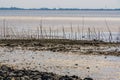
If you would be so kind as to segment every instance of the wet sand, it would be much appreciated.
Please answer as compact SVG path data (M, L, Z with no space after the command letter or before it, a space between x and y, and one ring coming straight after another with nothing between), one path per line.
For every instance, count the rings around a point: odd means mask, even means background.
M91 55L81 55L75 54L72 52L61 53L59 52L53 52L55 53L48 51L38 51L22 50L21 48L17 49L13 49L6 47L1 47L0 50L0 60L1 64L3 64L11 66L15 68L16 69L23 69L38 70L44 72L52 72L61 75L76 75L81 77L82 78L86 77L87 76L91 77L95 80L119 80L120 78L120 59L119 57L111 56L107 56L101 55L103 56Z
M3 65L7 65L15 69L20 70L36 70L42 72L47 72L47 73L51 72L62 76L66 75L71 76L75 75L83 79L86 77L90 77L94 79L95 80L118 80L120 75L119 73L120 71L120 47L119 43L113 43L97 41L73 40L52 39L28 40L30 39L24 40L18 40L20 39L11 40L7 39L9 40L0 40L0 64Z

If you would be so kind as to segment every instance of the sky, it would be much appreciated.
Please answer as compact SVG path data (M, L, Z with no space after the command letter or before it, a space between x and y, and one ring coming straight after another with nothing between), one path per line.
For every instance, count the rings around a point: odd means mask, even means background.
M120 8L120 0L0 0L0 7L13 7L28 8L46 8L44 7L51 8L92 8L96 9L97 8Z

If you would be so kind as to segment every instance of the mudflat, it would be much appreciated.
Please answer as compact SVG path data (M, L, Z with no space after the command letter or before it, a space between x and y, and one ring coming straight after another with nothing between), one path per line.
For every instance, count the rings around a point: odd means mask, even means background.
M44 80L42 78L53 80L53 79L58 80L62 80L66 79L73 80L102 80L116 80L120 79L120 73L119 75L120 69L120 57L119 59L120 53L120 48L119 43L97 41L77 40L58 39L54 39L28 40L30 39L24 40L17 39L13 40L0 40L0 64L2 65L0 69L0 70L3 75L4 70L1 70L5 67L7 67L7 71L5 71L9 74L4 73L4 75L9 75L6 77L0 75L0 77L1 79L8 78L17 80L19 78L19 79L23 79L24 78L33 80L34 77L29 77L31 76L30 74L33 74L38 77L35 79L40 79ZM22 76L18 77L17 78L15 77L19 75L18 73L23 74ZM29 72L30 73L29 75L24 74ZM40 74L35 75L34 73L38 73ZM10 77L11 74L15 74L11 76Z

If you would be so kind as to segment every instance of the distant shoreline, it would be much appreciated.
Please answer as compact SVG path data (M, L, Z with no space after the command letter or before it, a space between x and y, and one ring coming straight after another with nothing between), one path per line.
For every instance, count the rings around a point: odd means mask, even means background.
M117 10L117 8L115 9L101 9L103 8L99 9L89 9L85 8L87 9L74 8L22 8L12 7L8 8L4 7L1 7L0 10L74 10L87 11L120 11L119 7Z

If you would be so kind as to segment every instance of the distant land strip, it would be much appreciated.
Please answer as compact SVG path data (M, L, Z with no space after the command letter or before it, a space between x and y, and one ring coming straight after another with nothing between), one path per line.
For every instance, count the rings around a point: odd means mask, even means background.
M11 7L7 8L5 7L1 7L0 10L88 10L86 11L90 10L91 12L91 10L96 11L112 11L110 10L115 11L120 11L120 8L112 9L106 9L102 8L98 9L89 9L85 8L87 9L74 8L25 8Z

